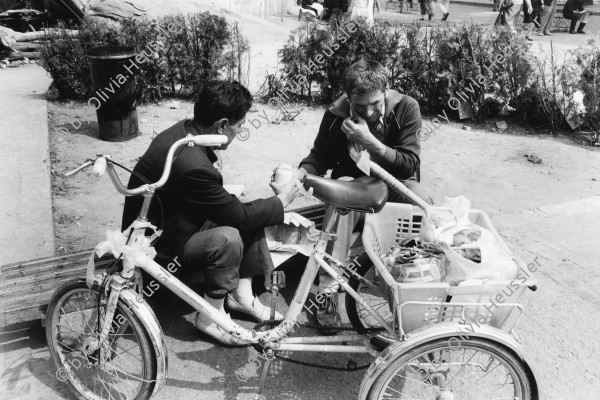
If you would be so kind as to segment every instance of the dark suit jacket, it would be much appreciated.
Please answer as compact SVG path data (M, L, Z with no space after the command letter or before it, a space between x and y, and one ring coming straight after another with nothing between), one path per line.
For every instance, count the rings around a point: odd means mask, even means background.
M210 148L199 146L190 147L184 146L173 163L171 174L165 186L157 191L164 206L164 231L156 246L157 251L167 254L182 256L184 245L194 233L198 232L207 219L219 225L234 227L241 231L253 230L283 222L283 205L276 196L243 203L224 189L222 176L212 164L218 159ZM185 127L186 121L180 121L157 136L134 168L134 172L141 175L149 182L154 183L160 179L168 151L173 143L187 135ZM126 197L121 228L126 229L136 218L141 208L142 196ZM160 225L160 213L157 201L155 197L149 215L149 220L155 225ZM140 187L144 182L132 174L127 188Z

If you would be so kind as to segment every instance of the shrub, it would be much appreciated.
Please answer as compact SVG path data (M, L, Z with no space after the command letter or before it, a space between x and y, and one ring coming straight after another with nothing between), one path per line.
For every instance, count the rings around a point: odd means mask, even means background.
M362 21L349 39L312 72L306 73L309 63L334 40L332 33L322 30L313 30L306 33L302 27L293 31L288 42L280 52L283 69L282 82L300 98L313 95L313 86L319 87L324 102L331 102L341 94L341 75L347 66L362 57L372 58L382 63L387 70L391 87L416 99L425 113L438 113L445 109L450 113L459 106L472 106L476 116L484 117L488 114L485 97L492 95L521 107L530 79L531 67L527 52L528 47L524 41L511 33L509 29L498 29L474 24L458 27L444 25L429 27L419 23L395 26L385 21L376 21L372 28ZM301 87L296 84L304 73L307 83ZM506 54L500 63L496 60L499 54Z
M85 55L88 48L100 45L115 44L117 31L107 25L89 20L85 20L81 25L77 37L69 36L67 26L61 21L57 26L58 34L52 36L44 42L44 46L41 50L41 65L50 75L53 79L53 85L58 91L60 97L66 99L86 99L92 95L92 84L87 60Z
M600 130L600 68L600 49L596 46L591 50L587 48L580 48L561 54L552 47L548 56L541 56L536 58L535 67L535 99L540 105L540 110L551 127L554 133L566 129L571 130L565 117L579 120L576 132L583 130L591 130L597 134ZM577 91L583 93L583 105L575 100L574 95Z
M86 100L92 93L92 89L88 62L85 57L88 48L99 45L119 45L132 46L143 58L139 69L132 70L136 73L138 100L143 101L160 99L164 96L190 96L208 81L219 77L244 81L248 79L240 65L249 53L249 45L237 25L229 26L224 18L207 13L167 16L155 20L141 19L125 19L113 25L85 20L79 27L79 34L77 38L72 38L67 34L65 25L59 25L60 33L47 41L41 55L42 65L51 75L61 98ZM166 30L169 26L173 27L172 31Z

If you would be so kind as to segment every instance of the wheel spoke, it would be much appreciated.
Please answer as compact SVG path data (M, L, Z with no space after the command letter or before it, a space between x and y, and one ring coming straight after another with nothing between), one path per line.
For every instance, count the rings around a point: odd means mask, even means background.
M48 345L54 348L53 358L67 370L71 387L80 398L111 400L131 400L139 397L156 379L156 369L149 364L147 347L152 346L143 327L124 310L119 299L118 311L127 319L119 326L111 326L112 333L96 352L86 355L79 350L90 346L99 335L99 330L104 322L105 306L97 307L99 296L96 289L89 289L78 282L67 288L49 305L48 323L47 327L51 332L52 342ZM80 360L81 365L74 359Z

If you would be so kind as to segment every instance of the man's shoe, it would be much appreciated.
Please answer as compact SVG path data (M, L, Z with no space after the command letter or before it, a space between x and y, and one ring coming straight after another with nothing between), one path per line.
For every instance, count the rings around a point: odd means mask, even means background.
M259 297L254 297L252 303L243 304L238 301L230 294L227 294L226 305L228 309L239 312L249 315L259 322L264 322L270 319L271 312L271 308L263 305L258 298ZM276 311L275 314L275 320L283 320L283 315Z
M544 32L543 34L546 36L554 36L550 33L548 33Z
M339 331L341 327L341 318L338 309L338 292L334 292L325 296L324 300L320 302L316 317L316 325L318 331L324 334L333 334Z
M442 18L441 20L444 21L446 21L449 15L449 13L445 13Z
M577 33L573 30L570 30L569 33L571 34L575 34Z
M428 18L430 22L432 20L433 14L429 14Z
M534 41L533 40L529 35L526 35L526 40L530 41Z
M201 314L197 311L195 318L195 324L196 328L203 332L214 339L221 343L225 345L232 346L248 346L251 344L240 340L236 338L221 328L215 323L208 319L208 320ZM229 317L229 314L226 315Z
M582 30L579 30L578 29L577 34L586 34L586 32Z

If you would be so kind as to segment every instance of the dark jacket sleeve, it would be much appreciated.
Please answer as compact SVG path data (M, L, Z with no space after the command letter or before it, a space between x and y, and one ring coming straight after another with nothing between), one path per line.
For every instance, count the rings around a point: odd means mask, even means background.
M177 194L186 209L199 210L199 214L206 217L218 225L234 227L241 231L246 231L282 223L284 218L284 210L281 201L275 196L265 199L260 199L245 203L240 202L235 196L228 193L213 174L203 169L198 168L189 170L182 174L174 185L177 189Z
M333 155L334 155L332 139L332 135L329 130L329 126L335 121L335 116L328 111L324 115L320 125L319 131L313 145L310 154L300 162L299 167L302 167L306 169L308 173L323 176L328 170L332 169L338 162Z
M388 146L384 155L378 162L380 166L397 178L402 179L408 179L416 175L420 167L420 144L417 135L418 130L421 128L421 118L420 109L417 101L407 96L405 96L398 104L394 110L395 120L399 128L399 133L390 139L391 141L390 146Z

